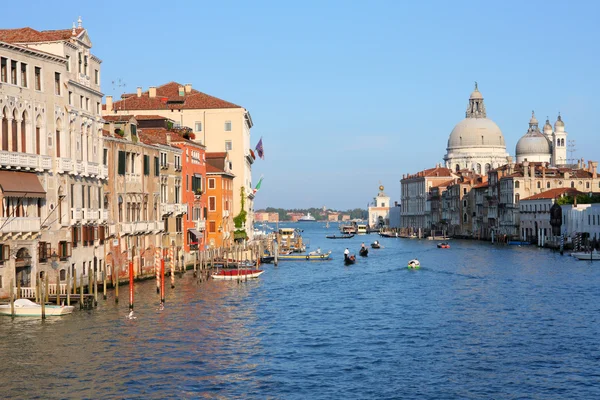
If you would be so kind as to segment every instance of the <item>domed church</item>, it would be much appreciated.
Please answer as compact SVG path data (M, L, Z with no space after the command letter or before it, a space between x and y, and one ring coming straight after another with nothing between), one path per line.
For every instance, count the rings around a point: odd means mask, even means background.
M499 127L491 120L487 116L483 97L475 82L475 90L470 94L469 102L464 119L455 126L450 135L444 160L446 167L454 171L468 169L484 175L490 169L506 164L508 154L506 148L504 137Z
M548 118L541 133L538 127L538 121L532 111L532 115L529 125L529 129L525 134L518 142L516 148L516 160L518 164L524 161L535 162L546 162L554 166L559 166L567 163L566 156L566 141L567 133L564 129L564 123L559 115L553 130Z

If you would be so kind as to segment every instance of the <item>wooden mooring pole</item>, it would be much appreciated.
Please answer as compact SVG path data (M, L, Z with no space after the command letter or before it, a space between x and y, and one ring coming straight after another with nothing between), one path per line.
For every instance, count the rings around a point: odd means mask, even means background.
M11 279L10 286L10 299L11 313L11 317L13 317L13 319L15 315L14 302L14 279Z
M129 309L133 311L134 305L134 273L133 260L129 261Z

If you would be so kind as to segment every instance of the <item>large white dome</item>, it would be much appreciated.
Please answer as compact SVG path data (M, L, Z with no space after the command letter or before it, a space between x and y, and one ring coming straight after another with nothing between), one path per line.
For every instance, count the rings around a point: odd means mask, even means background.
M539 154L550 155L551 151L550 144L547 138L542 134L538 132L529 132L521 138L518 142L516 148L516 157L532 154L538 155Z
M502 147L505 149L506 147L503 135L499 127L492 120L485 118L465 118L455 126L450 135L448 142L448 150L462 148L466 147L470 148L475 147Z

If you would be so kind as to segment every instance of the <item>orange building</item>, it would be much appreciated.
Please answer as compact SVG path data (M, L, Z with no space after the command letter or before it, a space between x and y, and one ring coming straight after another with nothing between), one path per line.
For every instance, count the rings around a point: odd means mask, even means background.
M234 228L232 212L233 200L233 179L235 177L231 171L231 165L228 157L228 153L224 152L206 153L206 197L208 206L207 213L206 246L214 247L229 246L233 243L233 236Z

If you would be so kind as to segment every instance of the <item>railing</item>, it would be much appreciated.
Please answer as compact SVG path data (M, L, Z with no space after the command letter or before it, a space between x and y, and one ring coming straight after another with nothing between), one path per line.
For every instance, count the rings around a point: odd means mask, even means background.
M78 174L83 174L85 171L85 166L83 161L79 160L78 159L75 163L75 172Z
M224 210L223 213L223 218L228 218L229 216L229 210Z
M126 182L131 183L140 183L141 181L141 174L135 173L127 173L125 176L125 178Z
M105 178L108 176L108 166L102 165L101 168L101 176Z
M186 213L188 213L188 204L175 204L175 211L176 215L180 215Z
M34 154L0 151L0 165L6 166L17 167L28 169L37 169L50 170L52 167L52 156L45 156Z
M55 284L49 284L48 287L48 294L54 296L57 294L57 285ZM60 295L66 295L67 293L67 284L65 283L63 284L59 284Z
M197 221L197 229L200 230L205 230L206 225L206 221L204 220L200 221Z
M56 169L57 169L59 173L68 172L72 172L73 168L73 164L71 159L65 158L59 158L55 160L56 164Z
M95 163L91 163L89 161L86 165L86 169L88 174L91 175L99 175L100 171L100 167L99 164Z
M18 287L15 287L14 293L16 293L19 298L35 298L36 296L36 288L34 287L21 287L20 289L20 293L17 293Z
M71 219L75 221L80 221L82 218L82 210L79 208L72 208L71 210L72 212Z
M108 219L108 211L109 210L105 209L101 211L102 218L101 216L102 221L107 221Z
M164 215L172 213L175 211L175 204L167 204L163 203L162 205L161 203L161 215Z
M41 221L39 217L11 217L9 218L0 218L0 231L4 233L13 232L36 232L40 231Z

